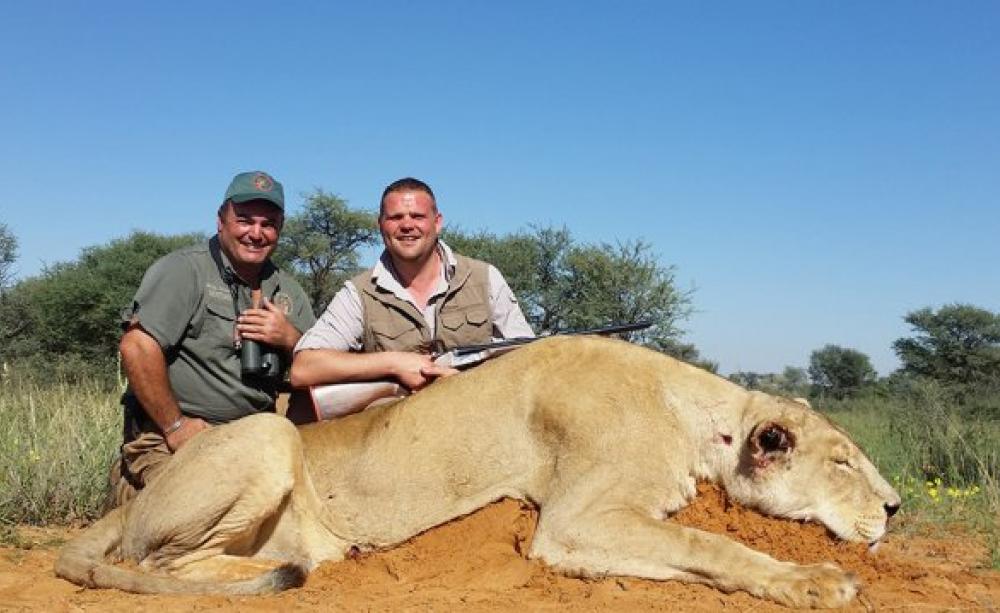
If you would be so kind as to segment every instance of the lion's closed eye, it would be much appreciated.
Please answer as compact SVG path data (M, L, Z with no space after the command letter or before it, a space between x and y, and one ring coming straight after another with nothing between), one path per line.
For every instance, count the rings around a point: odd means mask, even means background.
M855 470L855 467L848 458L842 457L835 457L830 459L833 464L839 468L846 470L851 471Z

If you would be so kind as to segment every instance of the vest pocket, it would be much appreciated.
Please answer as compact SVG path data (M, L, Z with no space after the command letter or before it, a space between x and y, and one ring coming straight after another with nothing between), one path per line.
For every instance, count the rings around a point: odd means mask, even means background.
M440 321L442 326L453 331L457 330L465 325L469 325L476 328L481 327L489 321L489 313L488 309L481 305L472 305L463 309L459 309L444 311L440 314Z
M416 350L422 342L422 337L416 325L403 318L379 321L377 327L373 326L372 331L372 338L377 350L390 351L409 351Z

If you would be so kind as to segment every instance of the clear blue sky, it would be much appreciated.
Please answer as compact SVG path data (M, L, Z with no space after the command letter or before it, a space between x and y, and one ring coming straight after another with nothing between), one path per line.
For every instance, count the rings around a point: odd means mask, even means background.
M1000 2L463 2L255 2L8 2L0 28L0 216L21 240L21 277L137 228L167 233L213 229L214 211L233 172L264 168L284 182L294 210L315 186L338 193L355 206L373 207L384 184L403 175L419 176L435 187L446 221L468 230L512 231L533 224L563 224L584 241L648 240L664 264L675 265L680 286L696 288L687 338L726 372L805 366L811 351L829 342L865 351L882 375L898 366L889 344L909 332L901 317L915 308L963 301L1000 311Z

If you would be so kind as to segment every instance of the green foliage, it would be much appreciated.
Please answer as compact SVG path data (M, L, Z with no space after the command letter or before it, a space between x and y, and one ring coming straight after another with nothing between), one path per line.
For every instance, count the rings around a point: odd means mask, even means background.
M7 289L13 277L13 265L16 261L18 256L18 240L4 223L0 223L0 361L4 356L4 347L21 331L23 324L23 310Z
M808 392L808 376L806 370L798 367L786 366L781 376L784 390L789 393L800 396L805 396Z
M904 320L913 327L916 336L895 340L893 346L902 363L902 370L907 373L931 378L945 384L968 385L1000 384L1000 314L966 304L953 304L941 308L936 312L927 307L907 314Z
M650 245L641 241L614 245L607 244L578 246L568 252L565 259L566 279L564 290L563 318L567 328L583 328L599 326L612 322L654 321L656 325L649 331L635 333L635 339L645 344L657 347L677 337L681 333L676 324L691 313L688 294L678 291L674 285L673 269L660 266L650 252Z
M729 375L727 379L751 390L758 390L777 395L789 397L803 397L809 394L806 371L802 368L787 366L782 373L760 373L744 371L738 371Z
M13 276L13 265L16 261L18 256L18 242L16 236L11 232L6 224L0 222L0 295L11 281Z
M654 348L666 354L699 367L713 373L718 373L718 363L714 361L703 358L694 344L681 342L675 339L660 340Z
M967 485L1000 478L1000 423L989 418L968 416L952 390L930 379L914 379L905 387L897 387L889 396L867 393L844 399L825 398L817 400L816 407L846 424L859 443L868 450L877 449L879 463L895 474L909 474L924 480L943 479L950 483ZM885 423L876 428L867 421ZM852 413L851 417L842 417L843 413Z
M652 329L631 334L631 339L715 371L716 364L700 360L695 346L680 342L679 322L690 314L690 292L676 289L672 267L661 267L645 241L592 245L575 243L567 228L534 228L501 237L491 233L465 234L458 231L447 231L444 238L461 253L489 261L502 270L521 302L531 325L540 333L594 327L615 323L653 321ZM200 235L163 236L137 231L128 237L84 249L77 261L52 265L39 276L23 280L4 294L0 307L0 358L7 360L72 355L103 368L107 359L115 355L120 331L120 314L130 300L148 266L158 258L179 247L205 239ZM299 275L317 313L323 309L343 282L359 270L360 249L378 243L376 213L351 209L343 199L318 189L308 196L302 211L286 219L275 260Z
M537 334L565 328L565 323L560 315L566 286L565 257L573 242L567 229L537 228L501 236L481 231L475 234L466 234L459 230L447 228L441 237L458 253L492 263L502 272L508 283L521 302L522 310Z
M91 361L100 362L115 355L120 334L121 311L128 306L147 268L158 258L178 248L206 239L202 234L166 236L143 232L134 232L126 238L112 240L108 245L86 247L76 262L60 263L46 268L40 276L21 281L8 292L5 300L0 306L0 320L13 326L0 345L0 357L6 360L41 354L48 356L74 354Z
M760 389L761 379L765 377L771 377L775 375L771 374L763 374L750 371L737 371L728 375L727 379L741 386L751 390Z
M838 399L857 394L862 388L875 382L877 375L867 355L856 350L829 344L822 348L812 352L808 369L809 376L814 386L814 391L819 395L828 395Z
M597 327L611 324L650 321L654 324L650 329L629 334L631 340L714 370L715 364L700 361L695 347L677 341L682 332L678 324L690 314L690 292L676 289L673 268L661 266L644 241L597 245L577 244L566 228L533 228L502 236L484 232L469 234L453 229L446 230L442 238L458 252L490 262L501 270L516 295L530 324L540 334Z
M362 247L375 245L379 237L376 213L348 208L346 200L318 189L307 197L302 211L286 219L274 259L280 265L295 272L310 298L315 313L321 312L341 285L360 270L358 250Z

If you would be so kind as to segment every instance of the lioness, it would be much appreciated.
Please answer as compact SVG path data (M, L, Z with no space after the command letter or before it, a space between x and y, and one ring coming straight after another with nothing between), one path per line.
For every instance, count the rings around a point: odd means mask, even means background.
M296 428L281 416L262 414L203 432L178 452L161 476L124 507L112 511L62 550L55 573L80 585L143 592L197 592L256 593L302 585L306 570L326 560L341 560L349 550L386 548L505 496L531 501L541 510L530 556L571 574L587 576L622 575L705 583L726 591L741 590L791 606L840 606L852 601L859 587L855 577L829 564L804 566L771 558L724 537L673 524L668 518L694 498L697 479L718 482L738 502L777 516L820 521L842 539L876 543L901 499L853 442L827 419L797 402L744 389L721 378L658 353L619 341L588 337L560 337L540 341L467 372L436 383L412 397L339 420ZM137 561L139 569L110 565L109 559Z

